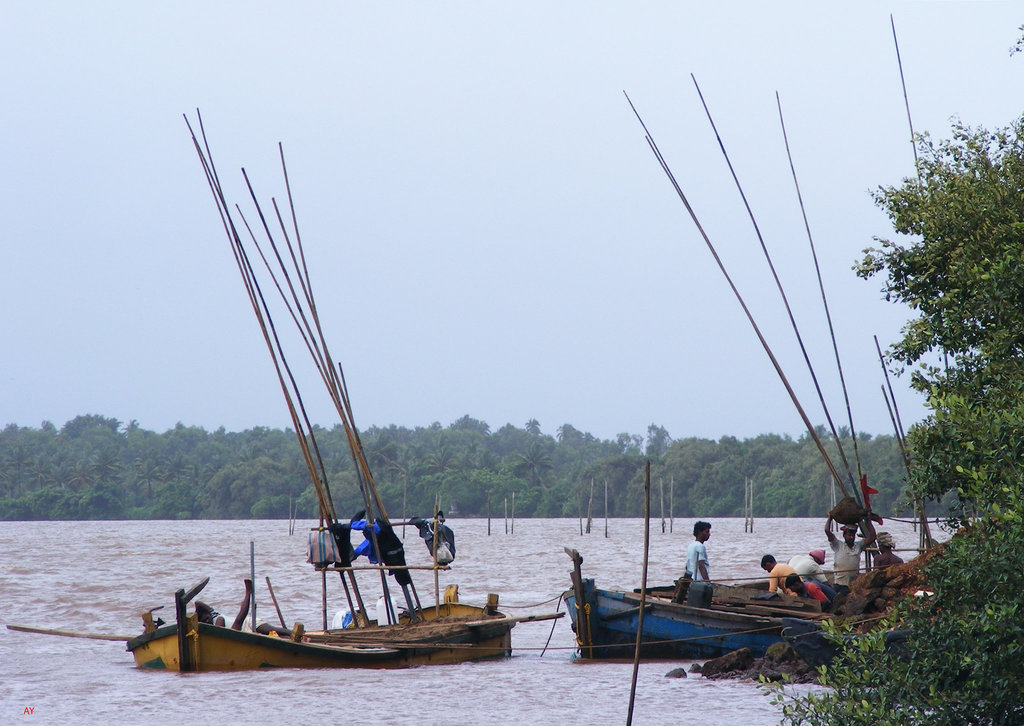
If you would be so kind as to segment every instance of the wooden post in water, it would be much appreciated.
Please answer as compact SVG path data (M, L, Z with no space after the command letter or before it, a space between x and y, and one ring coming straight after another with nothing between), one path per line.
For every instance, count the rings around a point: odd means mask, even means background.
M669 531L671 534L674 530L674 474L670 479L669 513Z
M753 504L753 482L749 477L745 481L744 504L745 532L753 533L754 529Z
M659 477L660 506L661 529L663 535L666 531L665 508L663 478Z
M587 510L587 516L586 533L590 535L592 524L592 510L594 495L594 480L592 476L591 482L590 493Z
M507 535L509 534L508 511L508 500L507 496L504 500L504 520L505 534Z
M511 511L511 534L514 535L515 510L515 493L514 490L512 494Z
M604 504L605 524L604 535L607 539L609 535L609 524L608 520L609 516L608 511L608 490L607 479L604 482Z
M490 498L490 492L488 492L487 497L487 535L491 537L491 521Z
M583 529L582 506L582 490L579 490L577 499L578 505L578 519L579 523L580 535L582 536L584 532Z

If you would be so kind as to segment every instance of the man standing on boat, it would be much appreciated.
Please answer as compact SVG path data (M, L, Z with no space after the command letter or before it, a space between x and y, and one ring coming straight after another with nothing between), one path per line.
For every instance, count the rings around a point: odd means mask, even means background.
M840 593L848 592L852 580L860 574L860 554L876 540L876 534L874 528L869 519L863 519L869 535L861 539L856 538L858 530L857 525L847 524L842 525L843 541L837 539L830 529L834 519L830 516L826 523L825 532L834 555L835 590Z
M694 526L694 536L695 540L688 545L686 563L685 578L696 581L710 581L708 570L709 563L705 543L710 537L711 523L699 521Z

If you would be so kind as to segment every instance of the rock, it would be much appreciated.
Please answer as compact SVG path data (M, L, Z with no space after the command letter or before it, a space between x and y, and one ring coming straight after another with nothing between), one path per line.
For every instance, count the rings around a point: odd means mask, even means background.
M672 678L687 678L687 671L683 668L676 668L666 673L665 677Z
M843 615L857 615L861 614L875 601L873 596L869 598L862 595L855 595L851 593L844 604L843 611Z
M794 648L788 642L780 642L773 644L767 649L764 660L779 664L790 664L801 663L802 660Z
M694 663L689 667L689 672L694 673L702 673L702 666L698 663Z
M889 579L885 570L872 570L855 579L851 589L860 591L872 589L880 588L888 584Z
M702 669L702 677L709 678L727 677L732 673L745 671L753 665L754 658L748 648L743 648L705 662Z

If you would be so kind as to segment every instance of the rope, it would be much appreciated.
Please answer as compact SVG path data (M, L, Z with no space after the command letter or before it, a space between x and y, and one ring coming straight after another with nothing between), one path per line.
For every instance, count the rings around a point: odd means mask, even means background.
M542 657L548 646L553 635L555 626L558 620L552 620L552 627L547 640L545 644L544 648L541 652L541 657ZM559 612L560 610L562 599L562 595L559 595L559 602L556 606L556 612Z
M557 600L560 602L562 598L562 593L556 597L553 597L549 599L535 604L519 605L510 605L503 603L500 604L499 609L503 610L508 609L526 609L538 607L548 604Z

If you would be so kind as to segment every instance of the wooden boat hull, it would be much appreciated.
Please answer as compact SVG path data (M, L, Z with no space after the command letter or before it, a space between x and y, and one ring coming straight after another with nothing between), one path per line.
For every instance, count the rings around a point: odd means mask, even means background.
M186 636L189 663L186 671L235 671L265 668L405 668L423 665L446 664L509 656L511 651L511 630L516 620L499 614L487 615L483 609L461 604L441 605L441 617L437 619L433 608L424 609L424 621L372 628L306 633L300 642L276 636L243 632L188 620ZM181 670L178 624L170 624L129 640L127 646L139 668Z
M700 659L716 657L741 648L748 648L755 657L762 657L770 646L783 640L781 618L678 604L664 598L648 597L645 604L641 642L641 657L648 659ZM639 622L640 595L632 592L602 590L595 587L593 579L583 579L583 610L578 607L575 589L564 594L583 658L633 658ZM590 643L585 642L588 629Z

